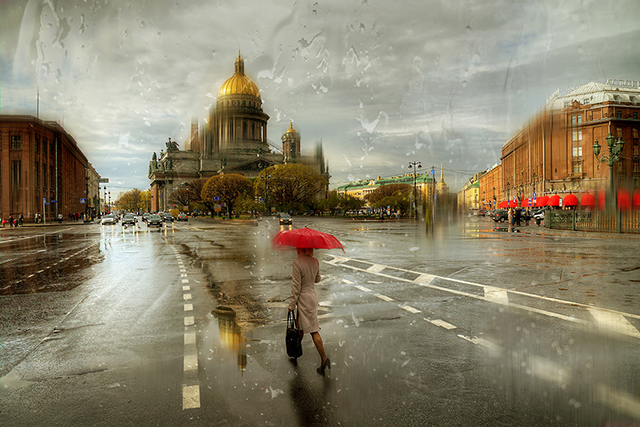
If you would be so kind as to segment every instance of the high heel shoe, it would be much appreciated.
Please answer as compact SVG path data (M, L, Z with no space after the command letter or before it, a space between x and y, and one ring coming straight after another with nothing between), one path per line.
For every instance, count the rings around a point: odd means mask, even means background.
M326 367L327 368L331 369L331 363L329 358L327 357L324 362L317 370L318 373L324 375L325 371Z

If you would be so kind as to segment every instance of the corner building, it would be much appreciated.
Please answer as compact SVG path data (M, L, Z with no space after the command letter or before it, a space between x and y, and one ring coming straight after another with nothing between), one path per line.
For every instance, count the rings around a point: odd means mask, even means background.
M152 199L151 211L164 210L170 208L168 200L172 193L192 180L227 173L241 174L249 178L255 178L262 170L274 165L289 163L297 163L312 167L329 181L328 167L325 162L321 145L317 146L313 155L301 155L300 149L301 139L292 122L282 137L282 149L269 141L267 131L269 117L262 109L263 102L258 87L245 73L244 60L239 55L234 64L234 74L223 83L219 90L215 106L209 111L208 122L201 126L197 120L192 120L190 135L184 143L184 150L180 150L177 144L171 141L167 142L167 152L162 151L158 157L154 152L149 168L149 175Z
M74 139L56 122L44 121L32 116L10 115L0 115L0 218L5 219L23 214L25 222L33 221L35 212L45 216L48 221L53 220L60 212L65 218L70 213L84 213L89 211L91 201L87 176L90 165Z
M609 133L625 142L621 161L614 165L614 184L616 188L637 189L640 185L640 162L638 143L640 104L640 89L638 82L611 80L604 84L593 82L570 90L562 97L557 92L550 97L543 111L531 120L502 147L501 165L502 173L502 201L532 197L533 192L539 196L563 193L575 193L580 199L580 194L609 187L609 166L596 160L592 147L596 140L603 146L601 156L609 156L606 138ZM489 192L483 194L483 200L492 199Z

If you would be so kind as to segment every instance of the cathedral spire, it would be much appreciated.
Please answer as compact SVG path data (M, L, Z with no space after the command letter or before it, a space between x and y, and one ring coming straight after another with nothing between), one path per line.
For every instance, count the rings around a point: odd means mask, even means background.
M240 50L236 61L235 62L235 74L243 75L245 74L244 69L244 62L241 56Z

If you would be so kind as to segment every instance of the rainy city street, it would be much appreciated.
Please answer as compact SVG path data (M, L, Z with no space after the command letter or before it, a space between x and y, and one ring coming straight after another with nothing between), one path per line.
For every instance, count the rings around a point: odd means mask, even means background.
M322 279L317 285L321 333L331 364L324 377L315 372L321 361L309 336L303 339L303 355L295 363L286 356L284 337L294 249L274 248L270 240L281 228L276 218L244 221L197 219L150 228L140 221L134 226L69 223L2 230L0 241L0 330L2 346L0 361L0 418L2 426L249 425L439 426L444 425L505 426L605 426L640 424L640 256L637 236L559 232L531 225L509 230L486 218L466 217L434 229L413 220L359 220L295 216L291 228L310 227L337 236L345 250L316 250Z

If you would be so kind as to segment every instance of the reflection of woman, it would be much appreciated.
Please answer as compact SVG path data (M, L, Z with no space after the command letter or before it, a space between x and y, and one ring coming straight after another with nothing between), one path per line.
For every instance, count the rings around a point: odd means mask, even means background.
M301 338L305 332L310 333L312 338L321 358L321 366L317 369L318 373L324 374L325 369L331 366L330 361L325 352L323 345L322 339L319 333L319 324L317 315L318 299L314 284L320 281L319 264L318 260L313 257L313 249L301 248L297 248L298 258L293 262L292 285L292 289L289 306L289 311L292 311L297 305L298 309L298 326L300 330Z

